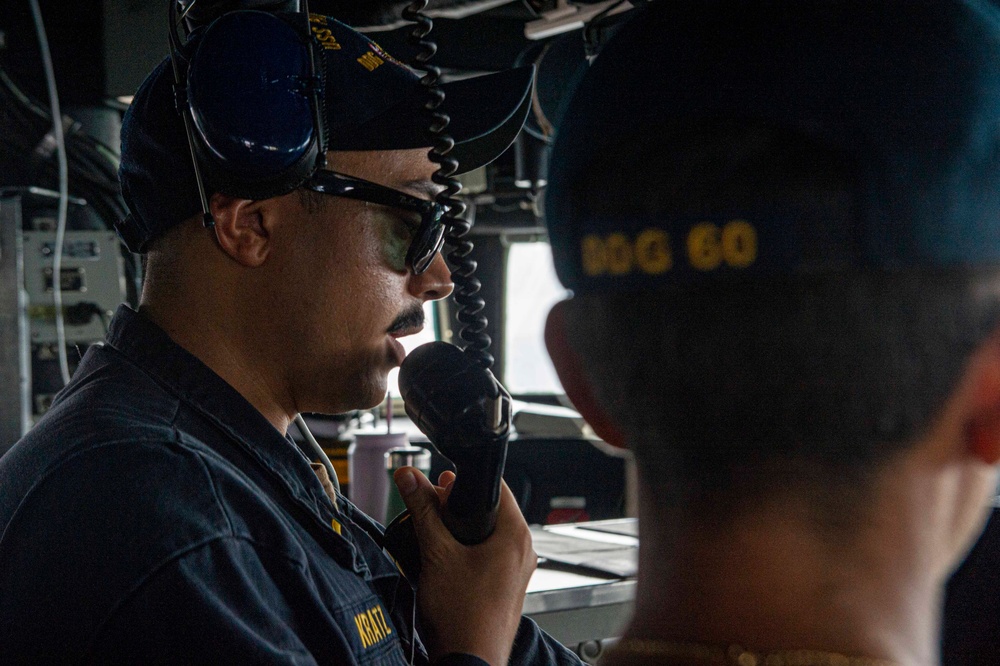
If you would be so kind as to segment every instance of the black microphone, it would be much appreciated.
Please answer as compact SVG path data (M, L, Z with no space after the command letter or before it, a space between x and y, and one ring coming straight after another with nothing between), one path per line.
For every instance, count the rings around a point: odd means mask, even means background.
M481 543L492 534L495 527L511 420L511 397L489 370L481 366L455 346L441 342L432 342L419 347L408 355L400 368L399 385L407 414L437 449L456 465L456 478L447 502L442 509L442 520L456 540L466 545ZM415 583L419 576L420 562L416 535L409 512L403 512L386 527L384 546L410 581Z

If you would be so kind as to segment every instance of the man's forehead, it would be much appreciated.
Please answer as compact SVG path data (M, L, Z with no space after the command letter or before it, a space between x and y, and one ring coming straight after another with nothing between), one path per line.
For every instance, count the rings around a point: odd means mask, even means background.
M428 157L429 148L415 148L417 149L373 151L332 151L328 153L328 169L406 191L421 196L432 197L443 188L430 180L437 167Z
M328 168L337 169L349 167L362 168L404 178L408 180L415 179L420 176L429 177L435 169L435 165L428 157L429 148L419 148L402 150L342 151L328 151Z

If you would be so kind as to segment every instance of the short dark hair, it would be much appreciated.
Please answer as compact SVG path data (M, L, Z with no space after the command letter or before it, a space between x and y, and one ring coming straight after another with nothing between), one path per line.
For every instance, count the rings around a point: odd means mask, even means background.
M863 271L775 276L693 285L673 284L652 292L578 295L567 309L567 336L582 357L600 402L622 427L637 458L643 478L659 499L701 509L707 518L722 504L723 512L789 491L807 494L826 521L850 521L875 472L921 434L950 393L970 354L1000 323L1000 270ZM587 214L626 215L631 213L706 214L767 200L821 233L824 220L851 213L850 159L794 134L750 123L708 123L643 138L599 159L576 186L574 204Z

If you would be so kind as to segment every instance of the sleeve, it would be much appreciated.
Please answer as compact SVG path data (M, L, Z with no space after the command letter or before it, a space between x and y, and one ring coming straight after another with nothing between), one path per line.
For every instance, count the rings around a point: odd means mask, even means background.
M546 665L569 666L579 666L584 663L578 656L540 629L534 621L527 617L522 616L513 647L509 663L513 666L537 666Z
M98 664L142 663L147 664L174 664L179 663L312 665L318 663L354 663L347 640L334 634L338 628L310 590L308 579L297 563L239 537L220 537L204 543L165 563L136 589L104 622L90 647L86 662Z

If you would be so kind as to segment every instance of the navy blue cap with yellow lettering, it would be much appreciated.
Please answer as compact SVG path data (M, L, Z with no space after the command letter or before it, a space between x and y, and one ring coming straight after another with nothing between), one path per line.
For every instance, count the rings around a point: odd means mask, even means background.
M333 18L314 14L309 17L312 35L321 47L317 70L324 76L322 106L329 149L336 151L398 150L431 146L426 109L427 93L417 74L387 53L374 41ZM169 56L142 83L123 119L119 180L130 215L117 229L132 251L145 251L149 243L174 225L202 211L182 118L175 103L174 83ZM451 117L447 132L456 142L449 156L459 160L458 174L474 169L496 159L513 142L527 114L534 68L524 67L441 84L445 97L440 109ZM207 101L224 109L213 117L238 117L242 127L258 128L262 136L289 119L270 115L251 100L215 93ZM238 57L222 49L218 55L223 73L241 65L225 59ZM195 32L184 46L185 53L195 51L204 32ZM207 176L209 194L222 189ZM272 157L262 152L257 157L262 164ZM253 72L260 79L265 72Z
M897 270L1000 265L1000 11L987 0L857 0L747 3L740 0L657 1L618 32L602 51L578 87L560 126L551 158L545 209L557 272L564 285L578 293L640 290L686 281L822 270ZM590 215L573 195L581 181L591 182L596 157L615 154L623 140L646 136L668 121L712 120L759 123L789 129L850 159L852 192L850 219L820 234L806 229L796 219L775 215L773 207L761 206L696 217L670 214L669 210L618 215ZM621 169L643 169L621 153Z

